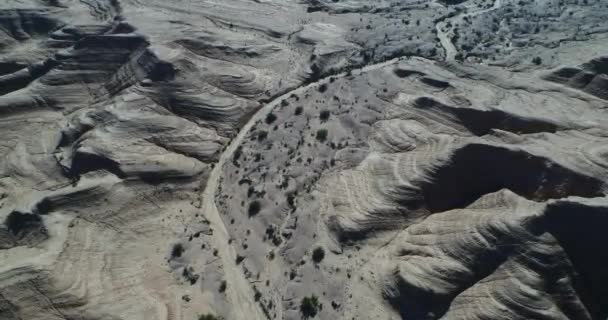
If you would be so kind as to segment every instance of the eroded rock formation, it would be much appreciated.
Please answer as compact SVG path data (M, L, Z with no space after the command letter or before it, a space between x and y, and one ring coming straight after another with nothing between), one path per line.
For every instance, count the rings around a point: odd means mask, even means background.
M0 4L0 319L304 319L603 319L607 318L608 258L601 247L606 244L608 160L606 6L604 1L406 1L84 0L7 0Z

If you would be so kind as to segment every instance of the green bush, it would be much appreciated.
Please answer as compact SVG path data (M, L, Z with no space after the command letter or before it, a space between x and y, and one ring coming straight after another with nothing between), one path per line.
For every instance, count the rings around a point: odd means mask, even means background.
M295 111L295 115L299 115L302 114L303 111L303 107L301 106L297 106L299 107L296 107Z
M328 131L325 129L319 129L316 134L316 139L321 142L323 142L327 140L328 135Z
M271 112L267 114L265 120L266 124L270 124L274 122L277 118L277 116L275 115Z
M262 293L256 289L254 295L254 299L256 302L260 301L260 300L262 297Z
M172 249L171 256L173 258L177 258L181 257L181 256L185 250L182 244L178 243L174 245Z
M257 215L260 212L261 208L261 204L259 201L255 200L249 204L248 213L250 217L253 216Z
M326 92L328 87L327 88L327 84L322 84L318 87L318 91L322 93Z
M325 255L324 249L322 247L319 247L315 248L312 254L312 258L315 263L319 263L324 259Z
M323 121L327 121L329 119L330 115L330 111L328 110L322 110L320 113L320 120Z
M260 131L259 130L257 137L258 141L262 141L266 139L268 134L268 132L264 130Z
M310 318L315 316L318 312L319 307L319 303L318 298L314 295L309 296L311 297L305 297L301 300L300 311L304 318Z

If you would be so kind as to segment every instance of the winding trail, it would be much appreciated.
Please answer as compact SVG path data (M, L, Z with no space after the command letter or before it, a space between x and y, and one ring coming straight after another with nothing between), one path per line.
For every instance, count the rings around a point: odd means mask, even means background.
M232 246L228 244L229 234L217 208L215 198L221 178L223 165L232 158L236 150L253 126L282 101L293 94L300 94L310 89L329 82L329 76L316 81L296 88L285 93L269 102L257 111L240 130L236 137L231 141L220 157L209 177L202 195L203 197L201 209L204 215L214 228L214 237L218 254L222 261L226 278L230 281L227 292L229 299L233 304L233 317L239 319L267 319L261 309L254 300L254 292L244 275L240 270L241 266L235 264L236 252ZM382 68L397 63L401 58L396 58L385 62L366 66L362 68L352 70L352 76ZM341 73L330 77L337 78L346 77L348 73Z
M455 60L456 55L458 51L451 40L448 32L454 30L450 27L448 31L443 31L445 26L447 28L445 21L441 21L436 24L437 35L445 51L445 61L451 61Z
M490 7L485 9L467 12L463 12L453 17L447 17L441 21L437 21L436 26L437 36L439 39L441 44L445 51L445 61L453 61L458 53L458 50L453 43L451 39L453 35L453 26L448 27L446 21L451 22L457 19L461 21L466 17L472 17L492 11L500 8L501 4L501 0L495 0L493 5ZM448 29L445 31L443 30Z

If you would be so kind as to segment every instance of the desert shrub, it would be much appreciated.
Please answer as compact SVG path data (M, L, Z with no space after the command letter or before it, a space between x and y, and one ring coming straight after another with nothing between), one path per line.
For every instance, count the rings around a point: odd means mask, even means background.
M237 265L241 263L245 258L244 256L241 256L237 254L236 259L235 261Z
M325 129L319 129L316 134L316 139L321 142L323 142L327 140L328 135L328 131Z
M258 140L261 141L265 140L267 138L268 132L264 130L260 131L259 130L257 137Z
M330 115L330 111L328 110L322 110L320 113L320 120L323 121L327 121L329 119Z
M171 257L173 258L177 258L181 257L181 256L185 250L182 244L178 243L174 245L171 252Z
M299 115L302 114L303 110L303 107L301 106L299 106L295 108L295 115Z
M198 280L200 276L197 274L195 274L195 272L193 268L191 267L184 267L182 274L182 275L186 280L190 282L191 285L194 285Z
M542 59L541 58L537 56L538 57L534 57L532 60L532 64L533 63L536 65L540 65L542 63Z
M274 122L277 118L277 116L275 115L271 112L267 114L265 120L266 124L270 124Z
M312 258L315 263L317 263L321 262L324 258L325 256L325 252L323 248L322 247L318 247L314 249L312 254Z
M221 320L225 319L223 317L219 317L212 314L203 314L198 316L198 320Z
M316 316L317 313L319 308L319 303L318 298L314 295L309 296L311 297L304 297L301 301L300 307L300 311L304 318L308 318Z
M257 303L262 297L262 293L256 289L255 288L254 299Z
M318 87L318 91L322 93L325 93L323 92L327 91L327 84L322 84Z
M242 154L242 147L240 146L238 146L234 153L232 161L233 165L234 165L237 167L239 167L239 163L238 162Z
M221 281L219 288L219 292L222 293L226 291L227 287L227 283L224 279L223 281Z
M248 211L249 217L257 215L260 212L261 208L261 204L259 201L255 200L249 204Z

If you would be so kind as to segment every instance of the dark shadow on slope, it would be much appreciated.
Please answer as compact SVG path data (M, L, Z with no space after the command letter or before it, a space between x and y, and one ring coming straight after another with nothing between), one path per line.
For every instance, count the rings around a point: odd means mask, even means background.
M429 86L439 89L446 89L450 87L451 87L450 83L448 82L428 77L421 77L420 81Z
M7 62L0 62L0 76L10 74L23 69L27 67L27 65L21 63L9 61Z
M0 29L2 29L13 38L17 40L24 41L36 36L45 36L55 29L56 29L64 24L60 21L52 18L48 16L48 13L43 10L29 9L19 9L15 10L0 10Z
M4 95L11 92L27 87L31 82L44 75L57 65L56 61L49 59L46 61L34 64L26 68L24 68L12 73L0 76L0 95Z
M608 251L605 247L608 242L608 207L594 207L572 201L561 201L548 205L545 215L546 225L549 232L554 235L567 254L578 276L574 284L578 294L590 313L593 319L602 320L608 318Z
M115 175L120 178L126 178L125 174L120 168L118 163L108 158L96 154L81 152L76 152L72 160L71 166L69 170L69 177L77 178L83 174L99 170L104 170L109 172Z
M431 179L421 185L424 195L426 205L431 212L440 212L452 209L465 207L482 196L503 189L508 189L528 199L539 201L568 197L568 196L597 197L602 195L603 182L599 180L568 169L548 159L533 155L523 151L482 144L469 144L455 151L448 163L444 164L430 173Z
M545 132L555 133L559 127L556 124L545 120L530 118L526 118L512 114L499 110L490 110L486 111L462 107L454 107L446 105L430 97L420 97L415 100L414 107L430 112L439 117L444 117L449 121L454 121L468 129L473 135L482 136L488 134L492 129L496 129L521 134L525 134Z
M608 100L608 57L604 56L595 58L579 66L573 67L564 67L556 70L542 77L545 80L555 82L580 90L604 100Z
M24 213L13 211L7 217L4 222L4 227L0 227L0 249L7 249L19 246L33 246L47 239L48 239L48 232L40 216L36 214Z
M466 108L459 108L454 110L454 114L458 117L464 126L474 134L480 136L487 135L493 128L520 134L525 134L545 132L553 133L557 131L557 125L553 123L541 120L528 118L524 118L498 110L482 111Z
M31 230L35 230L39 229L42 225L42 221L39 215L31 214L27 214L14 211L5 219L5 224L10 232L17 236L21 235Z
M393 72L397 77L402 78L406 78L414 75L419 76L423 76L426 74L424 73L419 71L406 69L402 68L395 68L393 71Z
M480 246L476 252L474 260L465 259L460 261L462 263L461 267L469 270L470 274L453 278L451 283L453 287L451 291L445 292L435 291L433 287L419 286L417 282L409 283L395 271L393 287L385 293L385 297L394 308L400 312L402 319L441 319L446 313L455 297L492 274L511 257L517 254L523 244L531 240L530 237L539 233L537 220L531 220L526 223L523 230L520 230L521 225L514 225L508 228L487 226L478 235L486 240L489 245L485 247ZM416 256L421 252L402 250L396 253L399 257Z

